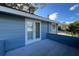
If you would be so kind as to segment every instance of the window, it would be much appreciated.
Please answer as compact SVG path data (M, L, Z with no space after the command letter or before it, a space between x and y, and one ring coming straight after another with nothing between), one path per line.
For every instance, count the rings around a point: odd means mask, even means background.
M31 22L27 22L27 30L28 40L32 40L33 38L33 23Z

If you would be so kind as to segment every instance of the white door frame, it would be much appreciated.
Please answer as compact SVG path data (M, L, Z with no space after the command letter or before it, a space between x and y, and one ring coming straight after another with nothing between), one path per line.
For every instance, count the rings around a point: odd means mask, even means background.
M25 20L25 45L35 42L41 40L41 21L37 21ZM27 22L32 22L33 24L33 40L30 40L29 42L28 37L27 26ZM36 33L35 35L36 29L35 25L37 25L34 23L39 22L40 24L40 38L38 39L36 39Z
M36 33L35 35L35 40L42 40L41 39L41 21L36 21L34 23L35 26L36 24L35 23L38 22L36 23L40 23L40 38L38 38L36 39ZM33 27L35 27L34 30L36 31L36 26ZM35 33L37 32L35 32L33 32Z

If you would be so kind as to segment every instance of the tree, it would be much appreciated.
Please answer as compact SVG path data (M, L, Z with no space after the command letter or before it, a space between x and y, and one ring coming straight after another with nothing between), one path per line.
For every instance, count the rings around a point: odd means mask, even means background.
M0 5L6 6L17 9L28 12L32 14L34 14L34 13L38 8L42 8L46 6L46 3L1 3Z
M31 3L3 3L1 4L0 5L2 5L8 7L14 8L20 10L25 11L30 13L34 13L36 9Z
M69 29L68 30L74 34L79 34L78 29L79 31L79 21L75 21L75 22L69 24Z

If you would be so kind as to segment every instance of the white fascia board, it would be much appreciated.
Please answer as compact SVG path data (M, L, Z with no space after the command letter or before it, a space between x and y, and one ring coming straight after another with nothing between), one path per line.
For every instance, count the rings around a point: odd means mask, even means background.
M51 20L49 20L49 19L38 16L24 12L14 9L2 6L0 6L0 12L4 12L13 14L22 16L31 18L38 19L44 21L51 22L55 22Z

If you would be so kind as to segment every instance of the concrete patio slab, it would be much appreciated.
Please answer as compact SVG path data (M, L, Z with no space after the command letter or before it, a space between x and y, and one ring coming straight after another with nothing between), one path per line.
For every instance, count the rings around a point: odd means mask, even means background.
M79 49L65 45L55 41L48 39L44 39L46 40L42 40L38 42L34 43L31 44L24 47L13 50L6 53L6 56L78 56L79 54Z

